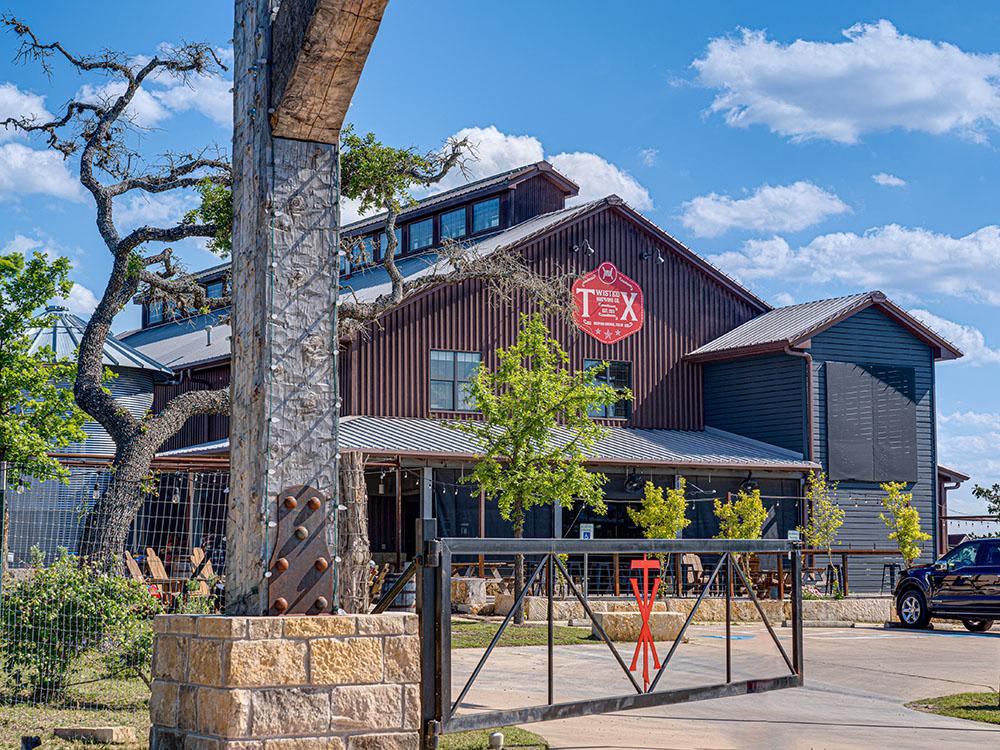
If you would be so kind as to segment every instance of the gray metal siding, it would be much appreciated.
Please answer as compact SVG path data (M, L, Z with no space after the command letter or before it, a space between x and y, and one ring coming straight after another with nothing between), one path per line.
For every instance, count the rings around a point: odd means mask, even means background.
M826 420L826 362L831 361L875 365L913 367L915 376L917 471L917 480L911 487L913 502L921 517L921 528L934 537L936 533L936 449L934 403L934 362L932 349L875 308L867 308L813 338L811 351L813 358L813 386L816 458L828 467L828 434ZM846 519L839 536L839 543L844 546L858 548L890 548L894 546L887 538L887 530L880 518L882 491L877 483L842 482L839 487L840 501L846 512ZM878 589L883 562L900 561L898 556L891 558L853 559L851 565L851 588L859 590ZM935 541L923 543L922 562L932 559Z
M784 354L775 354L704 365L703 374L706 425L746 436L804 454L806 450L806 377L804 360Z
M153 405L153 372L124 368L117 371L118 376L107 384L113 397L135 417L140 418L146 414ZM69 445L62 453L114 455L115 445L110 435L96 421L87 421L82 428L89 435L86 441Z

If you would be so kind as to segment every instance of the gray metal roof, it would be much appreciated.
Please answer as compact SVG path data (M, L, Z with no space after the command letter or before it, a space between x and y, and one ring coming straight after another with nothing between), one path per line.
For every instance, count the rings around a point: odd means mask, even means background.
M723 358L727 355L739 356L778 350L802 343L838 322L875 304L918 337L939 350L939 359L951 359L961 356L961 352L949 342L894 304L880 291L869 292L793 305L775 309L758 316L689 353L689 359L706 359Z
M801 454L755 440L712 428L696 431L621 428L613 426L588 457L590 463L609 465L650 465L683 467L802 471L819 468L819 464L803 459ZM347 416L340 421L340 450L361 450L367 453L421 457L473 459L478 451L472 437L448 426L443 420L361 416ZM229 440L225 439L160 453L159 457L228 454ZM561 430L552 435L555 441L568 441L568 434Z
M398 221L402 221L413 215L456 198L482 191L538 173L545 173L557 181L565 184L569 195L576 195L579 191L579 186L556 170L545 160L525 165L477 180L455 188L437 193L422 199L399 213ZM349 233L370 226L374 226L384 221L387 215L384 211L358 220L342 227L342 231Z
M803 459L801 454L713 428L693 431L612 427L587 458L590 462L604 464L631 464L752 469L777 469L803 471L819 467L814 463ZM355 416L347 416L340 423L340 445L342 450L363 450L367 452L406 455L440 455L471 458L478 452L471 436L450 427L442 420ZM569 440L569 434L558 429L552 439L558 442Z
M45 347L51 349L60 359L73 359L83 337L87 324L80 318L71 314L64 307L51 307L46 309L46 314L51 317L51 322L46 326L34 328L29 331L30 340L29 351L33 353ZM170 368L151 356L119 340L114 335L108 335L104 346L102 363L113 368L128 368L151 371L167 376L172 376L173 372Z
M136 345L136 349L146 355L158 359L176 370L215 360L229 358L231 350L231 327L227 324L211 325L211 336L208 330L209 326L199 325L177 335L164 337L147 343Z

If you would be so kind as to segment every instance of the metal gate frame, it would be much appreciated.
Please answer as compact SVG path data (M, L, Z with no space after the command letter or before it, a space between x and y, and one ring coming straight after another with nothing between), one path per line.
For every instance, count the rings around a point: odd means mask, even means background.
M420 615L422 746L427 749L437 748L440 734L552 720L798 687L803 686L803 652L800 542L780 540L676 539L596 540L480 538L437 538L435 519L422 519L418 521L417 610ZM652 554L695 553L719 555L719 559L647 690L640 685L599 623L584 596L577 590L558 554ZM452 701L451 676L451 580L453 555L492 554L540 558L515 598L515 602L456 700ZM543 567L547 568L548 628L548 703L541 705L456 715L461 704ZM559 703L554 701L553 622L553 580L557 567L634 687L634 694ZM702 602L725 567L726 573L726 682L654 692ZM731 605L734 581L742 582L785 663L790 674L737 681L732 681ZM790 555L792 652L789 657L777 637L757 597L739 565L733 565L733 555L750 553Z

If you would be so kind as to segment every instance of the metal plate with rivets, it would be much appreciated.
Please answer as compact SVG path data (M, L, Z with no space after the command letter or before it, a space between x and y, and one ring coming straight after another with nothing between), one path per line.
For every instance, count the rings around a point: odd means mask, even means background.
M272 615L293 614L319 614L331 612L333 605L334 568L326 539L328 500L324 494L309 486L294 486L282 490L277 496L278 506L276 544L269 565L268 594L269 608L268 613Z

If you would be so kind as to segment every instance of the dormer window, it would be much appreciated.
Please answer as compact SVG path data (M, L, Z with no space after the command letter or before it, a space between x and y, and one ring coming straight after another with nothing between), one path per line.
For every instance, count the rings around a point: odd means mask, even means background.
M394 258L402 255L403 250L402 241L402 233L401 228L397 227L394 232L396 240L396 246L394 254ZM379 235L380 256L385 256L388 251L388 243L386 234L383 230Z
M472 229L473 233L477 233L500 226L500 202L499 198L493 198L473 204L473 214Z
M464 237L466 234L466 210L465 206L442 214L440 218L440 233L442 240Z
M431 247L434 243L434 222L433 218L429 218L409 225L409 251L414 252Z
M147 305L147 325L153 325L163 321L163 304L160 300L159 301L151 302Z
M221 280L209 282L205 287L206 297L215 299L223 297L224 287L224 282Z

